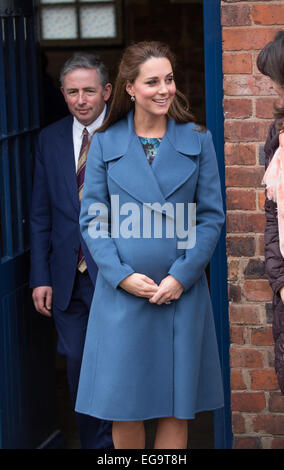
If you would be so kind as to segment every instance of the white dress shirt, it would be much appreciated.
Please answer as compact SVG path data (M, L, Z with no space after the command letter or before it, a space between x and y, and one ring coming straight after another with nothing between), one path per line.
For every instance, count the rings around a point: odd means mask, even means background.
M88 126L85 126L78 121L74 115L73 122L73 139L74 149L75 163L75 167L77 170L77 166L81 147L83 135L83 131L85 127L86 127L90 135L91 136L95 131L97 129L101 126L104 120L106 112L106 106L105 106L103 111L98 117L95 121Z

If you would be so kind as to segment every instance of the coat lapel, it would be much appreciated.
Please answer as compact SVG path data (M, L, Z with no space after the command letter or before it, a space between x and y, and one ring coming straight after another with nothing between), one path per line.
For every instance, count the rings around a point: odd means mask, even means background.
M137 136L133 135L126 153L119 161L119 162L110 169L109 174L112 179L123 189L136 199L143 203L152 203L157 202L164 204L165 200L162 193L157 180L147 160L143 149Z
M71 199L75 209L79 212L80 208L78 193L78 188L76 176L75 160L74 156L73 135L72 124L73 126L73 118L74 117L70 116L63 125L61 129L60 138L60 149L59 160L61 167L62 174L64 179Z
M160 144L158 153L152 165L152 169L159 183L160 187L165 199L169 198L172 194L188 180L196 169L196 157L201 151L201 147L197 131L192 130L196 127L194 124L177 124L169 118L167 130Z
M133 128L133 112L129 113L127 121L120 121L117 126L113 127L111 133L111 139L104 139L108 143L104 150L104 161L110 161L122 157L113 165L109 166L109 175L123 190L127 192L133 197L142 203L151 203L158 202L163 205L165 201L157 180L147 160L142 146Z
M182 185L189 178L197 166L188 155L196 155L200 153L200 143L195 131L190 131L188 125L181 125L177 135L176 130L177 125L173 120L169 119L166 133L160 145L158 153L151 168L147 160L142 146L134 130L133 123L133 112L129 112L127 120L120 121L105 132L103 158L105 162L109 162L117 160L114 164L109 165L108 175L125 191L142 203L152 203L157 202L163 205L168 197ZM110 138L106 138L108 133L110 133Z
M78 188L76 174L75 159L74 155L73 134L73 116L69 115L63 122L60 132L59 143L59 160L61 167L61 169L69 194L72 202L75 209L80 213L80 205L78 193ZM109 111L109 107L107 104L106 113L106 117Z

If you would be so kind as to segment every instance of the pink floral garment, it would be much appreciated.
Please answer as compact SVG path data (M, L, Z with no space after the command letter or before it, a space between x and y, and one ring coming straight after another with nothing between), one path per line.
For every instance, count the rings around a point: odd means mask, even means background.
M262 183L266 185L267 194L267 198L274 201L277 205L278 219L279 239L280 251L284 258L284 132L279 133L279 146L274 155L264 175Z

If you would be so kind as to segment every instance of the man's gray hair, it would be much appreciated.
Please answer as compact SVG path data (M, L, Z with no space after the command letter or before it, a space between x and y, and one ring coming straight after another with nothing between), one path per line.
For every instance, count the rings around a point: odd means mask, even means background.
M64 85L64 79L66 74L80 68L91 69L96 69L99 76L100 84L104 87L109 81L109 76L107 67L103 63L97 55L86 53L75 53L65 62L61 70L60 75L60 81L62 88Z

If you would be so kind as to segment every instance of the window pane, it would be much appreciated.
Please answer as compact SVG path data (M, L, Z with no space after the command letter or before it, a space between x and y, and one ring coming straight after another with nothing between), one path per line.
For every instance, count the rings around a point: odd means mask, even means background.
M97 6L93 6L87 7L88 6L81 7L80 12L80 16L81 38L110 38L116 36L115 9L114 5L103 6L102 4Z
M41 5L42 4L46 4L61 3L75 3L76 0L40 0ZM90 0L86 0L88 1Z
M46 7L42 9L42 39L72 39L77 38L77 33L76 10L74 7L59 7L53 8Z

